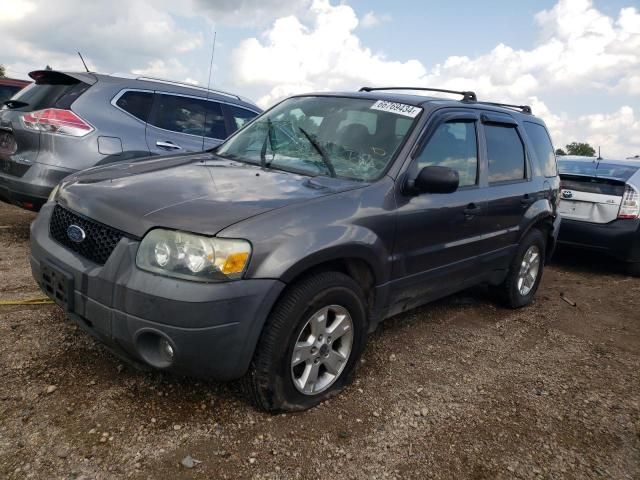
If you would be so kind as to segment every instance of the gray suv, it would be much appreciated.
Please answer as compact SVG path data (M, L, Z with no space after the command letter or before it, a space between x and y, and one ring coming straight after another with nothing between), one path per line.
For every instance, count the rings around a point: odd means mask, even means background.
M234 94L200 88L192 85L142 77L113 76L94 73L75 73L44 70L29 73L34 83L4 103L0 116L0 199L33 210L38 210L45 201L53 187L69 174L97 165L168 153L201 151L214 147L260 112L258 107Z
M70 319L122 356L152 367L220 380L241 378L255 404L269 411L306 409L336 393L349 382L370 333L385 318L479 283L488 283L509 308L523 307L532 301L541 279L544 266L554 248L560 222L557 209L559 183L553 146L543 122L527 108L480 103L472 92L462 92L462 101L367 89L361 92L308 94L289 98L252 121L213 151L93 168L66 178L43 207L31 228L31 269L42 289L65 309Z

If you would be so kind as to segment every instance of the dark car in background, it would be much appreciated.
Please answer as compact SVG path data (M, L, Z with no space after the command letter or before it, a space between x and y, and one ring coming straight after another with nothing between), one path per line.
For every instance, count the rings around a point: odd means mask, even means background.
M532 301L554 247L560 221L556 211L559 183L553 146L544 124L527 106L515 107L479 102L473 92L461 92L463 101L364 88L361 92L311 94L292 97L273 107L212 151L93 168L66 178L52 194L31 227L31 266L34 277L44 291L65 309L70 319L122 356L155 367L223 381L243 377L245 387L257 406L269 410L297 410L312 407L348 384L370 333L383 319L479 283L488 283L509 308L523 307Z
M0 199L33 210L38 210L45 201L53 187L69 174L97 165L156 155L183 152L196 152L214 147L261 111L256 105L234 94L171 81L144 77L117 76L85 72L79 73L44 70L29 73L35 82L6 102L0 111Z
M619 160L572 156L558 156L558 163L561 180L561 198L559 210L563 218L562 225L559 236L559 242L568 246L584 248L602 252L626 263L628 273L640 277L640 159Z
M28 81L22 80L3 77L0 77L0 106L4 101L8 100L21 90L30 84L32 82Z

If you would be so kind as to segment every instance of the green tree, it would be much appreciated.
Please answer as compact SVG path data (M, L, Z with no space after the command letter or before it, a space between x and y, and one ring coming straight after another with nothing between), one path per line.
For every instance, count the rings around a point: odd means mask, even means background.
M557 155L566 155L566 153L563 149L559 148L558 148L555 153Z
M566 150L569 155L573 155L593 157L597 151L587 143L575 142L566 145Z
M6 73L4 65L0 64L0 78L5 77L6 75Z

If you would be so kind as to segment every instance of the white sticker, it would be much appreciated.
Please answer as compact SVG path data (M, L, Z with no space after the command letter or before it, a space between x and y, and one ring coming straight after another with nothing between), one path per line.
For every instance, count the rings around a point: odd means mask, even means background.
M393 113L400 115L406 116L411 118L415 118L422 110L420 107L399 103L386 101L382 100L377 100L370 108L373 109Z

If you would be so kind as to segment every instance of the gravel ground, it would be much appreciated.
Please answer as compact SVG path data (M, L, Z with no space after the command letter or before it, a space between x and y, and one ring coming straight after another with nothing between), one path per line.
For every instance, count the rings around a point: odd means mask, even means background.
M269 415L256 411L244 401L235 384L205 383L154 372L141 372L123 364L67 321L56 306L0 306L0 478L74 479L245 478L263 479L316 478L327 475L339 478L463 478L484 479L517 478L640 479L640 280L624 276L619 266L596 256L561 252L547 269L535 305L514 312L495 305L483 289L474 289L387 321L371 338L353 384L343 394L310 411L293 415ZM0 299L28 298L40 295L28 269L28 226L34 215L0 203ZM561 295L578 304L573 308Z

